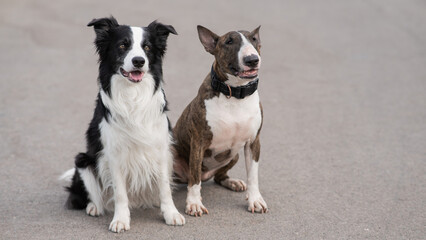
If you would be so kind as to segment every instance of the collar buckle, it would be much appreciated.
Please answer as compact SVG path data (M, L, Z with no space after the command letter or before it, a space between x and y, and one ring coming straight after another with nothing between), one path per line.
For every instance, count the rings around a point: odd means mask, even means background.
M229 95L226 95L226 98L229 99L232 97L232 92L231 88L227 83L226 86L227 86L229 91Z

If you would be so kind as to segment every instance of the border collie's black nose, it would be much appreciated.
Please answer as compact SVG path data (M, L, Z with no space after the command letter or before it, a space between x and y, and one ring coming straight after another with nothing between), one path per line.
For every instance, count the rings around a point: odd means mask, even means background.
M246 66L252 67L256 67L259 62L259 59L257 55L253 54L248 56L243 57L243 61Z
M133 65L138 68L144 67L143 66L145 62L145 59L142 57L134 57L132 60Z

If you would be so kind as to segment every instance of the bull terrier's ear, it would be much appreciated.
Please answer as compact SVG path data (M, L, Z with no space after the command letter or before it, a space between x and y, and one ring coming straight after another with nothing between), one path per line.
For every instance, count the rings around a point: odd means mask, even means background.
M112 28L119 26L119 25L116 19L112 16L108 18L106 18L94 19L86 25L89 27L93 26L95 30L96 33L109 30Z
M214 52L217 42L219 38L216 34L212 32L208 29L202 26L198 25L197 27L199 38L206 51L212 54L214 54Z
M258 26L257 28L253 30L250 34L250 37L253 38L254 41L258 41L259 45L260 43L260 38L259 31L261 26Z

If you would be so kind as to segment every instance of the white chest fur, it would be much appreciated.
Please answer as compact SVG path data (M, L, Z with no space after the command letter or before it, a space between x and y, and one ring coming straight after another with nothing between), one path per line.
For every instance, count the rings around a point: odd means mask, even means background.
M120 169L123 176L127 181L126 185L129 196L129 204L133 207L137 207L142 203L148 206L157 201L151 197L159 195L151 193L158 190L155 183L160 173L162 161L165 157L165 152L167 152L171 140L168 130L168 124L166 115L162 111L165 101L163 92L159 90L154 93L154 81L151 76L147 74L141 83L132 83L127 80L117 78L112 80L111 93L111 97L101 90L101 97L104 104L110 111L111 115L109 121L103 120L100 125L101 139L104 149L98 163L98 172L106 192L112 185L110 173L110 168L117 167Z
M213 138L210 148L212 151L212 157L204 160L204 165L210 169L220 167L228 163L235 154L237 154L240 149L244 147L245 143L254 141L261 124L261 112L259 104L259 96L257 91L244 99L228 98L225 95L221 94L217 97L205 100L206 114L206 119L210 127L213 134ZM214 160L214 156L228 150L231 150L230 159L224 162L219 163Z
M112 119L107 123L115 135L115 138L105 137L106 144L111 143L115 145L119 143L123 144L125 143L143 145L157 149L167 146L168 141L165 141L164 137L169 136L167 124L167 117L162 111L165 101L164 94L160 89L153 94L155 85L152 76L147 73L142 82L137 84L121 79L112 79L111 94L111 98L101 90L102 101L110 111ZM114 149L121 146L110 146Z

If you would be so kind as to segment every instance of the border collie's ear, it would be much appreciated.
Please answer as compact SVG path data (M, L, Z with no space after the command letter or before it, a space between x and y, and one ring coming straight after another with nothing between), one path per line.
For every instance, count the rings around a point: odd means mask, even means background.
M173 26L169 25L167 25L157 22L157 20L156 20L152 22L148 25L148 28L152 29L159 36L167 36L171 33L175 35L177 35L177 33Z
M217 42L219 38L220 37L208 29L200 25L197 26L197 27L199 38L206 51L212 54L214 54L214 50L215 50Z
M149 27L147 27L154 37L153 40L154 45L159 49L159 52L161 56L163 56L166 50L167 44L167 39L170 33L177 35L177 33L172 25L165 25L156 21L154 21L147 26Z
M111 29L112 28L119 26L119 25L116 19L112 16L110 18L106 18L94 19L86 25L89 27L93 26L95 30L96 31L107 31Z
M96 34L95 43L97 51L100 57L100 59L102 59L107 55L106 52L108 44L110 39L108 31L113 28L120 26L115 18L111 16L110 18L106 18L94 19L90 22L89 22L87 26L89 27L93 26Z

